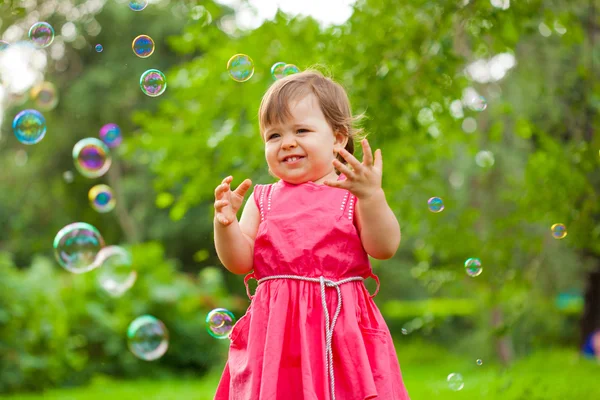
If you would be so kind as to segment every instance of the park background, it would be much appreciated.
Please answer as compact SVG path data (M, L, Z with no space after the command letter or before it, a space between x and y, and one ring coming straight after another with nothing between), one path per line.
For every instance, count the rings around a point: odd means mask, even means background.
M363 124L372 148L383 149L383 187L402 228L402 244L393 259L370 261L383 284L376 300L392 332L411 399L591 399L600 397L600 364L579 356L582 337L600 324L600 168L600 116L600 19L597 0L359 0L350 8L332 0L326 13L346 16L332 23L280 11L260 23L252 22L252 1L154 0L141 12L133 12L123 0L4 0L0 2L0 35L8 43L26 39L31 24L47 20L56 30L55 42L43 51L44 65L32 66L35 79L20 85L10 82L11 60L0 58L0 374L0 391L6 399L211 399L226 359L228 340L217 340L206 332L205 317L210 310L223 306L240 318L248 306L242 278L226 271L216 256L213 239L214 189L225 176L232 175L234 188L247 177L255 184L271 184L258 131L257 111L262 95L273 81L269 68L280 60L303 69L315 66L347 87L355 113L365 113ZM97 285L94 271L80 275L68 273L53 258L52 240L61 227L80 220L98 227L106 243L130 249L139 279L121 298L108 297ZM75 171L71 151L78 139L95 136L106 123L119 124L125 141L113 153L111 170L99 179L87 179ZM29 89L44 80L58 88L59 103L44 114L49 129L43 141L29 147L16 140L10 124L20 110L37 107ZM127 349L126 330L132 319L148 313L162 320L169 330L170 346L164 357L150 363L137 358ZM86 192L99 182L114 188L118 207L103 215L91 209ZM168 88L160 97L147 97L139 88L139 74L153 67L166 73ZM230 57L241 52L254 59L255 75L244 83L233 81L225 68ZM157 50L147 60L134 56L131 40L142 33L153 37ZM474 278L467 275L462 264L469 257L481 258L484 273ZM463 375L464 389L453 392L445 379L451 372ZM426 201L435 195L444 199L444 212L430 213ZM560 241L552 237L550 226L564 222L569 234ZM475 93L487 99L483 112L469 106Z

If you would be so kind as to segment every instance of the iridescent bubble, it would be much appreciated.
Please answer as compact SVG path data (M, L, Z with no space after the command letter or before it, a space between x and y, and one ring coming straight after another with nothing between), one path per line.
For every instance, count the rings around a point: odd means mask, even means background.
M135 55L141 58L146 58L153 54L155 49L155 45L153 40L150 36L146 35L139 35L133 40L132 45L132 49Z
M100 140L95 138L85 138L76 143L73 149L73 157L76 169L84 176L90 178L96 178L105 174L110 167L112 161L109 148Z
M148 4L148 0L132 0L130 1L129 2L129 8L134 11L140 11L144 10L147 6Z
M9 43L5 41L1 40L0 41L0 51L4 50L9 47Z
M477 359L476 362L477 365L481 366L483 363L484 362L480 359Z
M132 258L129 252L125 249L119 246L107 246L100 250L96 258L96 263L99 269L97 279L100 286L112 297L120 297L133 286L137 278L137 272L132 267Z
M286 76L283 73L286 63L284 62L276 62L271 68L271 73L272 77L276 80L281 79Z
M472 110L480 112L485 110L487 107L487 101L485 97L478 95L480 96L475 96L471 98L468 105Z
M21 143L29 145L36 144L42 140L46 133L46 123L45 119L41 113L32 109L28 109L20 112L14 118L12 126L15 136Z
M204 6L198 5L192 8L190 12L190 17L195 21L202 26L209 25L212 21L212 15Z
M444 205L442 199L438 197L433 197L428 200L428 207L430 211L436 213L440 212L444 210Z
M284 77L286 77L300 72L299 68L296 66L292 64L288 64L284 67L282 72Z
M214 337L218 339L226 339L230 334L235 322L235 318L233 314L226 309L222 308L218 308L209 312L206 318L207 328L209 334Z
M49 23L45 22L37 22L31 26L28 34L30 39L37 47L42 48L48 47L54 40L55 34L53 27Z
M135 319L129 326L127 332L128 345L131 352L137 357L146 361L153 361L163 356L167 351L169 344L169 338L167 329L163 322L150 315L144 315Z
M43 82L31 88L31 98L33 98L38 108L42 109L44 111L49 111L56 107L59 101L57 89L55 85L50 82Z
M254 64L251 58L244 54L236 54L230 58L227 64L227 69L232 79L238 82L244 82L249 80L253 76L254 72Z
M458 391L464 388L464 383L462 375L458 373L452 373L448 375L447 380L450 389L454 391Z
M101 140L110 148L114 148L120 145L122 141L121 130L119 126L113 123L110 123L105 125L100 129L99 134Z
M473 277L479 276L482 272L482 270L481 261L477 258L470 258L465 261L464 265L466 273L470 276Z
M113 192L111 188L104 184L94 185L89 191L88 196L92 208L101 213L105 213L109 212L113 210L116 204L116 200Z
M567 236L567 229L565 225L561 223L556 223L551 226L551 228L552 236L556 239L562 239Z
M95 47L95 51L98 52L102 52L103 50L103 46L101 44L97 44Z
M67 270L74 273L82 273L87 272L97 267L95 260L98 253L104 245L104 241L98 230L93 226L89 224L81 222L77 222L68 225L61 229L55 237L53 245L55 256L60 265Z
M167 84L165 75L160 71L155 69L151 69L146 71L141 75L140 82L140 86L143 93L151 97L156 97L162 94L166 90Z

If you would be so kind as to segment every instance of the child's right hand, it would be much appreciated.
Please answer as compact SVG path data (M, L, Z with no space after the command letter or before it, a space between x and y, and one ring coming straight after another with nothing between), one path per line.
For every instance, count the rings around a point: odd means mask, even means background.
M215 211L215 218L221 225L226 226L230 225L236 218L237 212L241 207L245 194L252 185L252 181L249 179L244 180L233 192L230 189L230 184L232 180L232 176L227 176L215 190L215 201L214 205Z

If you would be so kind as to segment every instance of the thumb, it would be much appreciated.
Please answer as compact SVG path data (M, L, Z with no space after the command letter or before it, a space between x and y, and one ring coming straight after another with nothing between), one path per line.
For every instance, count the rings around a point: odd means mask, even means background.
M252 181L249 179L245 179L235 190L234 192L242 197L244 197L246 193L251 186L252 185Z

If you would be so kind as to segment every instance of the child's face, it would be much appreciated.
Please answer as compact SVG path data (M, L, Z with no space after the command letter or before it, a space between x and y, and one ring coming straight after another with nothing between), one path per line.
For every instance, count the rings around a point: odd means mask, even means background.
M345 135L339 133L335 135L322 112L317 99L313 94L309 94L297 102L290 104L291 117L281 125L267 126L262 136L265 141L265 155L271 173L284 181L294 184L318 181L322 178L335 176L335 171L332 162L336 155L334 150L344 149L348 139ZM299 155L304 157L293 163L284 162L284 158L291 155Z

